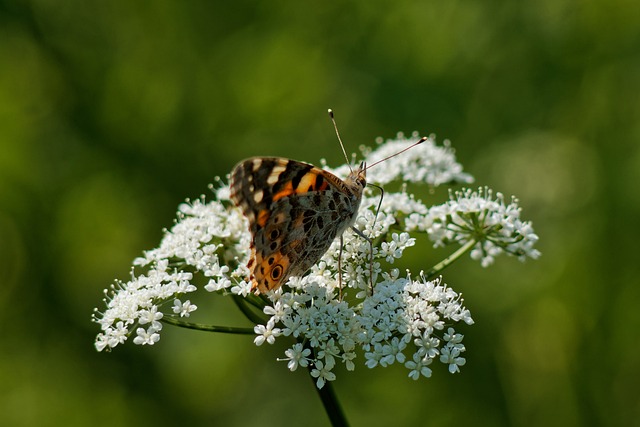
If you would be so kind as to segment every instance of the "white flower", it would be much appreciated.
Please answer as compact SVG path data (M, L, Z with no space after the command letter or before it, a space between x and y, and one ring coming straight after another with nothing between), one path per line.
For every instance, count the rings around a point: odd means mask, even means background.
M366 363L365 363L368 368L375 368L380 362L383 356L383 346L378 343L373 346L373 350L366 353L365 354ZM366 348L371 348L368 344Z
M452 346L448 345L441 349L440 361L445 364L449 364L449 373L455 373L460 372L459 367L464 365L466 362L466 358L460 357L460 353L464 350L464 346L454 345Z
M279 322L284 316L285 312L285 308L284 303L280 301L276 301L273 306L264 306L263 312L267 315L272 317L275 322Z
M336 375L320 361L315 363L315 368L311 371L311 375L315 378L317 378L316 385L318 389L321 389L324 385L326 381L332 381L336 379Z
M139 316L138 323L142 325L149 323L151 323L151 326L157 330L162 330L162 325L159 321L163 318L163 313L158 311L158 307L154 305L148 310L144 309L139 312Z
M392 233L392 240L389 242L382 242L381 247L379 254L380 256L385 258L388 263L393 263L394 259L402 258L401 257L405 248L415 245L415 238L410 237L409 233L404 232L400 234L396 233Z
M355 364L353 361L356 357L356 353L352 352L345 352L341 354L342 363L344 363L347 370L351 371L355 370Z
M444 340L450 344L452 345L456 344L460 344L462 342L463 336L462 334L457 334L453 328L448 328L447 332L443 335Z
M151 326L147 329L141 328L141 327L136 330L137 335L134 339L134 343L140 345L152 345L159 341L160 336L157 332L158 330Z
M420 337L414 339L414 343L419 350L414 354L420 357L423 357L432 359L436 357L439 353L440 340L437 338L431 335L432 331L427 331L419 336Z
M281 334L280 328L276 328L274 319L270 319L267 323L267 325L257 325L253 328L255 332L258 336L254 339L254 343L259 346L262 345L265 341L272 345L275 341L275 338Z
M397 361L402 364L405 360L405 356L402 352L406 346L406 344L404 341L400 341L397 337L393 337L389 343L382 346L382 353L383 355L380 361L381 366L385 367L390 365Z
M174 300L173 312L180 315L180 317L189 317L191 312L197 310L197 305L193 304L188 300L183 303L178 299Z
M423 357L416 353L413 356L413 360L405 363L405 367L410 370L409 377L417 381L421 376L428 378L432 376L432 370L427 366L432 363L433 359L429 357Z
M286 359L277 359L280 360L288 360L287 368L291 371L295 371L299 366L303 367L307 367L309 363L308 357L311 353L311 350L307 348L304 348L302 344L298 343L291 348L285 351Z
M98 351L102 351L106 348L111 348L126 341L128 333L128 329L127 329L122 321L118 321L114 327L110 327L103 333L99 334L95 344Z

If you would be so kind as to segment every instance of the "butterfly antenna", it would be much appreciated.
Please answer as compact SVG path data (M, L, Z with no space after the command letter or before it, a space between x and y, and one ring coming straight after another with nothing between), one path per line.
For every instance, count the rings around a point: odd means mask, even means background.
M400 151L380 160L372 164L367 166L367 170L378 164L383 162L404 152L428 140L428 137L422 137L421 139L409 146Z
M336 124L333 111L330 109L328 109L329 116L332 122L341 148L344 156L350 169L352 170L351 168L351 164L347 155Z

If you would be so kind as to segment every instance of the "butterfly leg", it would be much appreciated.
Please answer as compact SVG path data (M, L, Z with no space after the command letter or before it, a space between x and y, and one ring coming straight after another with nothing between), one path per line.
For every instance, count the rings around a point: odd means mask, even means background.
M352 226L352 230L359 236L366 240L369 244L370 252L369 268L370 278L370 288L371 296L373 293L373 241L359 230L356 228Z
M341 234L340 236L340 245L338 259L338 269L339 289L339 301L342 301L342 269L341 264L343 245L343 238Z
M370 287L371 295L373 295L373 289L374 291L373 282L373 241L362 233L361 231L352 226L351 228L353 229L355 233L369 242L370 250ZM377 188L381 193L380 199L378 203L377 208L375 212L374 223L374 229L375 227L375 221L377 220L377 216L381 208L382 203L384 196L384 190L381 186L374 184L369 183L366 185Z

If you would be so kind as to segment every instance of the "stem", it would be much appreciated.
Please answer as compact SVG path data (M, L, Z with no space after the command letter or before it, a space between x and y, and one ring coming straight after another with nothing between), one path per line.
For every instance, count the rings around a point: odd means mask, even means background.
M249 302L244 298L237 295L232 295L233 300L236 305L243 314L252 322L257 324L261 324L266 323L265 319L255 312L248 306Z
M255 334L254 329L252 328L248 328L230 327L210 325L182 321L173 317L164 317L160 320L164 323L170 324L175 326L202 331L237 334Z
M425 274L427 280L431 279L439 274L443 270L471 249L477 242L477 240L473 239L468 242L462 246L452 254L433 267L428 271Z
M321 389L318 389L316 385L316 381L313 376L311 376L312 367L310 363L308 370L314 387L318 393L327 414L333 427L348 427L348 423L335 393L331 382L327 381Z

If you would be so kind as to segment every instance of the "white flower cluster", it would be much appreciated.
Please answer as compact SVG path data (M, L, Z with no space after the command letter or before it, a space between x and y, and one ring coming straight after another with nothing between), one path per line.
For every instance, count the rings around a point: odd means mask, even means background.
M473 178L470 174L464 173L462 165L456 161L455 152L451 145L449 140L445 140L442 146L436 146L435 135L431 135L424 142L397 156L385 160L383 165L367 170L367 181L383 185L396 180L407 182L424 183L434 186L446 184L464 183L468 184L473 182ZM416 142L420 139L420 135L415 131L408 139L400 131L395 139L383 141L380 137L377 141L378 147L373 151L367 147L362 147L362 152L369 166L381 160L394 155ZM346 176L350 170L347 165L331 170L339 176Z
M374 244L372 254L369 241L350 230L344 233L342 248L337 238L320 261L303 277L291 277L286 286L259 299L250 294L247 265L251 238L246 219L230 202L228 186L219 182L215 200L207 202L203 198L180 205L177 223L166 232L159 246L135 260L131 280L117 283L105 294L106 310L94 312L93 320L101 326L95 345L98 350L109 350L135 334L133 343L152 345L159 340L163 319L188 317L198 308L185 295L196 291L195 283L203 283L206 291L243 296L262 305L266 318L254 328L256 344L273 343L282 336L296 339L285 354L289 369L309 367L318 387L335 379L334 367L341 362L349 370L355 369L357 356L364 357L364 364L370 368L400 363L409 369L409 377L415 379L431 376L430 364L437 358L454 374L464 363L462 337L452 326L460 322L472 325L473 321L458 294L438 279L408 274L404 278L391 266L415 241L414 232L426 232L437 245L475 240L483 257L496 255L496 248L521 256L538 256L532 246L535 240L530 224L519 221L520 210L515 203L505 206L500 195L493 201L490 191L456 193L446 204L429 208L404 190L386 193L378 211L379 195L365 190L355 227ZM472 178L463 172L449 146L439 147L429 140L367 172L369 182L383 184L396 180L425 182L433 186L444 183L470 182ZM418 140L415 136L386 142L367 154L366 161L370 164ZM339 177L348 173L347 165L336 170Z
M107 309L103 312L95 311L92 319L102 327L102 332L97 336L95 345L98 350L110 349L123 342L135 331L134 344L151 345L158 341L162 325L160 321L165 314L159 309L173 301L172 312L186 318L198 308L188 300L183 303L177 297L197 290L192 281L195 274L210 279L204 289L213 290L231 287L232 281L239 283L247 274L246 266L237 263L232 272L229 266L240 253L244 254L249 244L245 220L221 200L228 199L228 186L218 190L218 200L207 203L202 199L179 206L178 220L172 229L166 232L158 248L145 252L143 257L134 260L134 267L147 271L137 275L133 272L129 282L118 281L109 290L105 290ZM241 292L240 287L235 285L231 291ZM180 267L170 269L170 263L174 263Z
M429 208L427 212L415 212L410 214L406 221L408 230L418 230L427 232L435 247L456 243L463 245L474 240L476 244L471 252L472 259L480 261L483 268L491 265L499 254L504 253L515 256L523 262L527 257L537 259L541 254L534 246L538 239L530 222L520 220L521 209L516 198L512 198L510 204L505 204L504 196L498 192L494 198L492 190L485 187L474 191L470 189L450 193L450 200L446 203Z
M449 327L446 333L442 333L447 324L462 322L473 324L469 311L462 306L462 301L458 294L438 280L399 278L397 269L384 274L384 280L376 284L375 292L357 304L349 304L327 291L327 287L315 281L306 283L304 292L294 291L274 294L274 305L265 307L264 312L271 316L266 325L256 326L256 344L273 343L278 336L294 336L297 342L285 352L288 368L293 371L301 367L313 366L311 373L316 379L317 388L322 388L326 382L336 378L332 370L338 361L343 363L347 370L354 370L358 349L364 352L367 368L385 367L397 362L402 364L410 370L409 377L416 380L422 376L431 377L431 370L428 366L439 356L441 362L447 364L451 373L457 372L466 360L459 355L465 351L461 334L456 334L453 328Z

